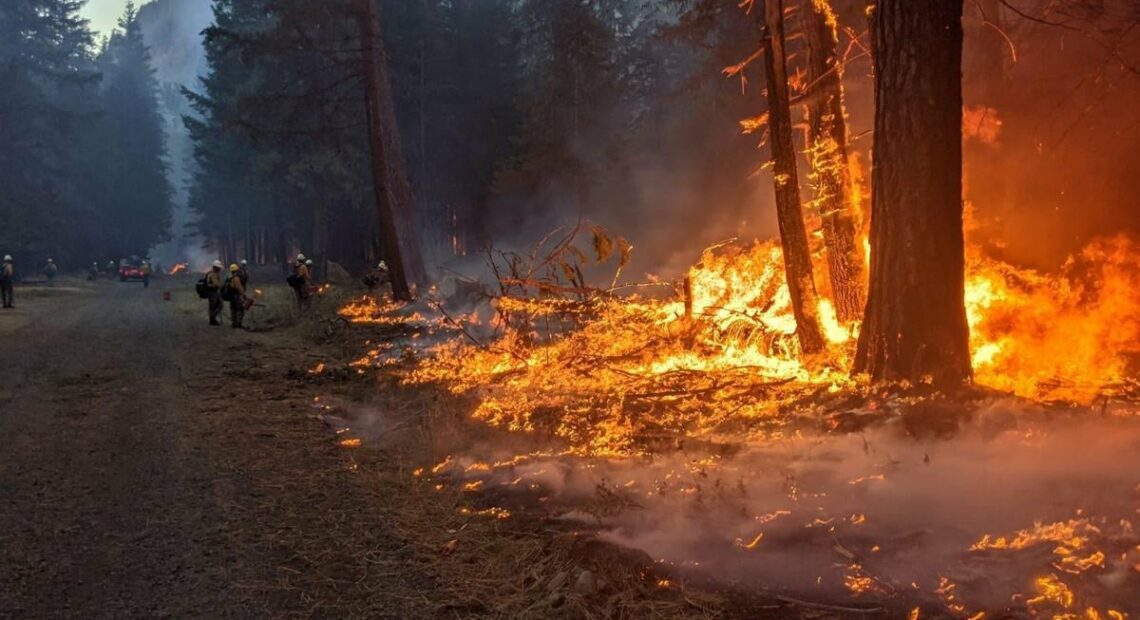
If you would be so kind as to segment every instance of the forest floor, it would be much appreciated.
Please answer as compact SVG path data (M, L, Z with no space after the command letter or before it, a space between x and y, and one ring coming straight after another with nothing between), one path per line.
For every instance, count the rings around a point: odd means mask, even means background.
M162 301L163 282L146 289L134 282L62 283L51 289L18 288L16 308L0 314L0 354L4 379L0 389L0 618L54 617L358 617L417 618L450 617L432 571L377 513L391 499L348 469L348 457L312 415L312 395L284 377L290 360L306 355L300 339L207 326L205 307L194 299L190 280L166 281L177 286L174 303Z
M195 298L190 277L157 279L148 290L135 283L65 281L52 288L17 288L17 309L0 314L0 357L4 379L0 387L0 617L692 618L796 618L897 617L899 609L851 610L698 587L667 586L648 555L598 541L572 522L480 512L460 485L439 485L412 472L439 460L456 434L466 433L456 400L432 389L389 389L346 365L370 346L365 334L336 319L334 300L320 300L305 319L296 317L284 286L268 287L242 331L207 326L205 303ZM337 371L310 373L319 362Z

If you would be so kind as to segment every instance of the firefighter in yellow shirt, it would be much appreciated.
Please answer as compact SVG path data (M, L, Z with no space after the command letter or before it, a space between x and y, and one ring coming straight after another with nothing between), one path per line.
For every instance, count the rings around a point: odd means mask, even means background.
M226 286L228 290L227 296L230 309L231 321L232 328L238 329L243 328L243 322L246 306L246 301L245 288L241 280L240 269L239 265L235 264L231 264L229 268L229 274Z
M223 304L221 297L221 272L223 265L220 260L214 260L211 270L206 273L205 278L206 286L209 292L208 302L210 325L222 325L217 319L221 313Z

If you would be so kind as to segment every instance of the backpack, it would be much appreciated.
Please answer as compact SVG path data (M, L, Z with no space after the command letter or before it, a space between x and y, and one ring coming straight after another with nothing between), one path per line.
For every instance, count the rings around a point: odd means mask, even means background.
M205 275L196 283L196 291L201 299L208 299L210 295L210 287L207 283Z
M300 287L303 282L302 278L295 273L290 275L286 279L288 286L295 289Z
M223 301L227 302L234 301L235 297L234 290L231 286L228 279L222 287L220 293L220 297Z

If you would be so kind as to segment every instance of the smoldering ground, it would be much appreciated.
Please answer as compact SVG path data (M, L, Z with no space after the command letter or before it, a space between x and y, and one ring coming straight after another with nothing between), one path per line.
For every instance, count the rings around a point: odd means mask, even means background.
M676 582L688 580L747 591L777 593L859 607L905 603L933 613L969 616L981 611L1050 616L1073 610L1140 614L1140 536L1132 530L1140 508L1140 420L1125 411L1053 411L1013 399L995 399L933 420L896 415L859 432L788 432L757 440L691 441L654 454L625 458L591 458L568 455L539 438L440 430L432 434L441 460L421 473L438 483L464 487L475 510L501 509L569 523L602 540L646 552ZM375 408L346 415L353 430L381 443L400 436L401 422Z

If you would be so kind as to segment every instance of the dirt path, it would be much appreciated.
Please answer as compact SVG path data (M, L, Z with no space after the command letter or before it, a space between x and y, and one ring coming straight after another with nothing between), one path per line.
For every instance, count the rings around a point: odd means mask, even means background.
M189 316L161 299L161 288L106 282L40 297L23 290L16 311L0 315L0 364L5 380L0 389L0 617L433 617L439 615L432 574L409 555L406 543L387 530L372 510L381 499L355 480L343 452L310 417L309 397L284 380L280 336L206 327L204 314Z

